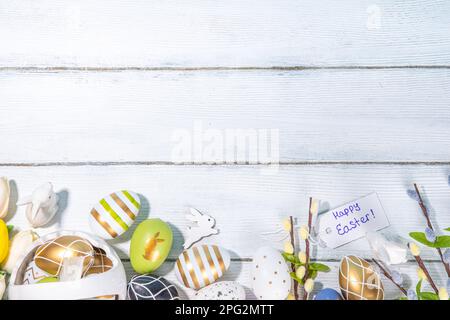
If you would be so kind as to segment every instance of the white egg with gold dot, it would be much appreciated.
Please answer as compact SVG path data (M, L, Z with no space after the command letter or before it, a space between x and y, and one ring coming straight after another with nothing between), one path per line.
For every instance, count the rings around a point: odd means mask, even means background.
M263 247L258 249L253 258L251 269L251 280L254 293L257 299L264 300L282 300L286 299L290 292L291 284L291 280L288 267L280 252L270 247Z

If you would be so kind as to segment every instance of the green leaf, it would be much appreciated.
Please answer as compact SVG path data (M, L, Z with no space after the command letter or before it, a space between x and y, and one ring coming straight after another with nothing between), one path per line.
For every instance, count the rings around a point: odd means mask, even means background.
M423 300L439 300L439 296L437 294L430 292L422 292L420 295L420 299Z
M284 253L286 252L282 253L283 258L284 256L285 261L292 263L300 263L299 259L295 255L286 253Z
M329 272L331 270L327 265L320 263L311 263L308 265L310 270L313 270L321 272Z
M416 286L416 294L419 299L421 292L421 290L422 280L418 281L418 282Z
M411 238L412 238L420 243L421 243L429 247L434 247L434 243L428 241L426 238L425 234L422 232L410 232L409 234Z
M434 244L436 248L450 248L450 236L437 236L436 240Z
M318 271L316 270L312 270L310 273L309 271L308 278L314 279L312 280L315 280L318 274Z
M436 237L436 241L433 243L427 240L425 234L422 232L412 232L408 234L415 240L429 247L434 248L449 248L450 246L450 236L442 235L444 236L438 236Z
M13 225L7 225L8 234L11 235L12 232L14 227Z
M449 227L443 230L450 232L450 227Z
M295 273L296 272L290 272L290 275L292 279L293 279L302 285L304 284L303 279L298 278Z
M402 297L398 298L398 300L408 300L408 298L406 297Z

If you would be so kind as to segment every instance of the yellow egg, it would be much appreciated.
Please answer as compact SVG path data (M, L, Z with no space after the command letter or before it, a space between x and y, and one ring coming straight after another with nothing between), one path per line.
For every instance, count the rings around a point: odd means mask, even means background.
M344 299L349 300L384 300L384 290L379 275L374 271L372 266L365 260L355 256L345 256L341 262L339 272L339 285Z
M45 243L38 248L35 254L34 259L36 266L52 276L58 276L61 270L64 258L69 257L84 257L83 266L83 271L85 272L90 268L94 261L94 249L90 242L78 236L62 236Z
M7 258L9 249L9 239L8 230L7 226L4 221L0 219L0 263L1 263Z

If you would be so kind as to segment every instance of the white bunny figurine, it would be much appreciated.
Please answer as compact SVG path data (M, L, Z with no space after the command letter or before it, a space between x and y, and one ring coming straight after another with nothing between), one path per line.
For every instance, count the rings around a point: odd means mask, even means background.
M48 223L54 216L58 210L58 202L59 198L57 194L53 191L53 185L49 182L48 182L35 189L32 195L26 197L20 200L17 204L19 206L23 205L27 205L26 211L26 215L32 227L40 227Z
M213 234L218 234L218 230L214 229L215 223L215 219L208 215L200 213L199 211L193 208L190 208L190 214L185 215L187 219L197 224L192 227L188 227L187 232L188 233L187 238L183 246L186 250L193 244L198 241L205 237L209 236Z

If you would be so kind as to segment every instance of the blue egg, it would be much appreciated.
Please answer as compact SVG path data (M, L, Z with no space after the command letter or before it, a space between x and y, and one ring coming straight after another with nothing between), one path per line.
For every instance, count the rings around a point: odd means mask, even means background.
M342 300L342 297L340 293L333 289L329 288L325 288L318 292L314 299L315 300Z

